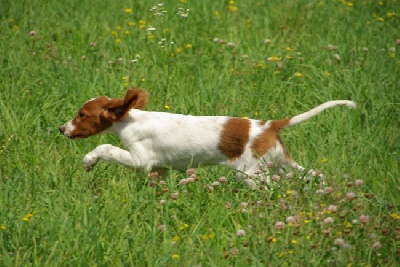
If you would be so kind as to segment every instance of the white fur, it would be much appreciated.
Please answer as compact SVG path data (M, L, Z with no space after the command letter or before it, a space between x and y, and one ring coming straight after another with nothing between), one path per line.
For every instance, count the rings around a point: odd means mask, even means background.
M290 124L288 125L294 125L298 124L315 116L320 113L326 109L334 107L340 105L345 105L351 108L356 108L356 106L355 102L346 100L336 100L332 101L329 101L322 104L306 112L299 115L295 116L290 120Z
M132 109L123 121L113 123L112 127L103 132L110 133L119 135L120 139L131 155L130 159L126 157L122 160L112 156L112 161L134 168L143 168L148 171L155 169L162 169L171 167L172 169L185 170L191 166L222 164L226 164L230 161L226 156L219 151L217 146L224 123L227 121L228 117L222 117L194 116L168 113L158 112L150 112ZM116 149L110 149L108 146L104 148L97 148L89 154L94 155L107 161L111 156L103 157L103 154L119 154ZM84 162L85 167L91 168L91 162Z
M64 134L65 136L69 136L71 132L75 129L75 127L72 122L72 120L68 122L65 125L65 130Z

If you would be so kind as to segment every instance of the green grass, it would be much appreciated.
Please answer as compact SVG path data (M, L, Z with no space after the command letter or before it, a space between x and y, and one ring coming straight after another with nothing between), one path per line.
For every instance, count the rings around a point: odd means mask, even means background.
M398 49L400 4L398 0L378 1L362 0L351 2L329 0L315 1L168 1L161 7L157 1L11 1L0 2L0 262L5 266L349 266L396 266L400 260L399 148L400 112L399 76L400 64ZM305 184L302 180L285 178L273 183L274 190L250 190L235 180L235 172L218 167L196 169L196 183L178 185L188 174L174 172L165 180L149 180L146 175L129 171L121 166L100 164L89 174L82 167L82 156L104 142L120 145L118 138L102 135L72 142L58 134L58 127L74 116L78 108L90 98L103 94L113 97L122 97L128 87L140 87L149 91L150 101L146 109L197 115L225 115L263 119L281 119L301 113L327 100L350 99L357 102L358 109L334 108L301 125L284 130L282 135L294 159L302 165L323 172L327 184L321 187L317 183ZM212 186L223 175L229 182ZM362 223L361 214L369 216L369 222ZM275 228L277 222L284 222L284 229ZM356 198L349 200L349 193L354 191ZM358 179L363 179L363 185L355 185ZM171 196L175 193L180 195L175 201Z

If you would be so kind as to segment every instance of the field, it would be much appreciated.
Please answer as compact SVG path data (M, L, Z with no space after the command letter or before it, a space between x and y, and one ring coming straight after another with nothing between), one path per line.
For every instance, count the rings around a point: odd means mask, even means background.
M216 1L173 0L164 2L123 0L85 1L5 0L0 4L0 265L5 266L398 266L400 261L400 173L399 169L400 133L400 1L344 0ZM100 135L82 140L71 141L59 134L58 128L73 117L81 105L94 96L122 97L130 87L146 89L150 98L146 110L199 115L225 115L266 120L294 116L328 100L347 99L357 102L357 110L340 107L330 109L303 124L283 130L282 135L292 157L307 169L304 174L287 170L279 176L275 166L266 166L273 180L268 189L251 190L235 179L235 171L221 167L199 168L182 173L173 170L167 178L157 178L116 165L99 164L88 174L82 167L82 157L101 143L121 144L116 136ZM318 181L322 172L325 183Z

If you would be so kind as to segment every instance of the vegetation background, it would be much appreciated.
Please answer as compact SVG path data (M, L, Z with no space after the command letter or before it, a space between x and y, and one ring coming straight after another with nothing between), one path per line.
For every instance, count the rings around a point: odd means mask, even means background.
M0 7L0 265L7 266L340 266L398 266L400 257L399 149L400 115L400 54L400 4L398 0L376 1L369 0L197 1L192 0L150 1L92 1L2 0ZM227 115L265 120L285 118L305 111L327 100L350 99L357 102L358 109L334 108L301 125L285 130L282 135L293 157L310 171L307 177L313 177L322 172L327 180L325 186L289 177L304 174L286 173L275 177L271 190L249 190L235 180L233 171L218 167L197 169L194 183L185 184L190 174L174 172L165 180L155 179L115 166L100 164L89 174L82 169L82 157L100 143L120 144L116 137L102 135L73 142L58 134L58 127L73 117L80 106L94 96L122 97L128 87L142 87L150 93L149 110L199 115Z

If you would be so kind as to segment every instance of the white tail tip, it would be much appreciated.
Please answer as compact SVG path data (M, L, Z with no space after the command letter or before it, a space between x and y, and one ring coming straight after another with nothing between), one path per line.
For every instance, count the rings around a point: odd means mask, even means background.
M290 120L289 125L294 125L300 123L313 117L326 109L341 105L346 106L352 108L356 108L356 103L352 101L348 100L332 100L334 101L329 101L322 104L306 112L293 117Z
M345 105L347 106L354 109L357 107L356 103L352 101L347 101L349 102Z

